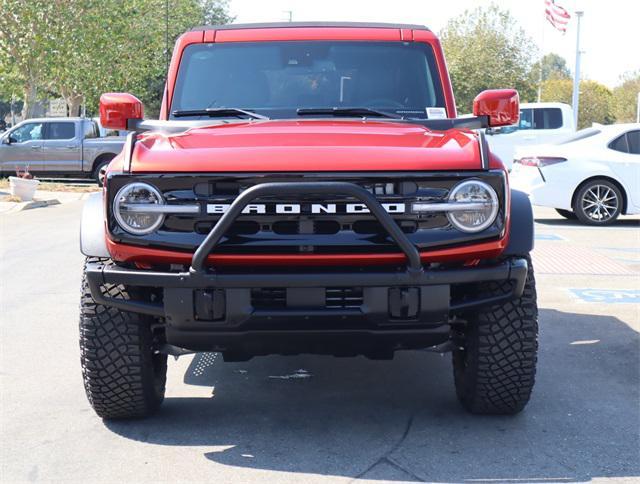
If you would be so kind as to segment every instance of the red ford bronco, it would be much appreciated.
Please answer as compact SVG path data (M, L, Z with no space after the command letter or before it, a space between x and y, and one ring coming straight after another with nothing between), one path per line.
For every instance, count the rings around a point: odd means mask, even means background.
M422 25L289 23L197 27L178 38L168 73L159 121L143 120L143 104L130 94L112 93L101 96L100 119L106 128L132 130L121 154L108 166L103 192L88 200L82 217L81 250L86 257L81 300L80 339L83 376L88 399L99 416L110 419L147 416L159 408L165 392L167 356L195 352L220 352L225 361L243 361L258 355L311 353L389 359L396 350L427 350L452 353L455 385L461 405L473 413L514 414L527 404L534 382L537 353L537 312L535 283L529 254L533 245L533 217L527 196L509 189L507 173L501 161L489 152L482 128L514 124L519 118L519 102L516 90L485 90L474 100L473 117L458 118L443 52L436 36Z

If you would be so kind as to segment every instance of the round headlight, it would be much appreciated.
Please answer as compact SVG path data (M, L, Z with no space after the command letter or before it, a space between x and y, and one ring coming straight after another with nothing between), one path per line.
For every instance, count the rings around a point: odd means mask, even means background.
M114 198L113 207L114 216L119 225L126 231L135 235L144 235L152 232L158 228L162 223L165 215L157 210L164 202L161 193L154 187L148 184L136 182L126 185L119 190Z
M459 230L470 233L479 232L490 226L496 218L499 208L499 204L497 195L494 189L486 183L478 180L467 180L456 185L451 191L448 200L451 203L460 203L460 208L455 210L450 211L447 215L450 222ZM466 203L473 204L472 208L464 209Z

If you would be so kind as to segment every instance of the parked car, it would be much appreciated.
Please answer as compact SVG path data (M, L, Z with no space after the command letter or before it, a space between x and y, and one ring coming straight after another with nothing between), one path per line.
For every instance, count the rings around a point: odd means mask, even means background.
M517 125L487 129L486 134L491 151L499 157L508 169L512 168L515 150L518 147L532 145L553 143L566 138L575 132L573 112L571 106L563 103L543 102L545 103L527 103L521 104L519 121Z
M533 244L533 218L529 200L525 193L509 190L506 169L488 148L482 129L516 123L519 113L518 93L512 89L483 91L474 99L474 117L458 119L441 43L425 26L351 23L289 23L204 27L185 33L176 42L158 122L142 120L143 104L130 93L103 93L100 102L101 119L106 129L134 129L143 136L128 137L125 150L109 165L104 190L89 197L82 215L80 246L85 257L80 329L83 378L88 399L99 416L111 419L147 416L157 410L164 397L168 356L201 351L219 351L225 361L242 361L260 355L314 353L389 359L397 350L418 349L452 353L455 384L460 401L471 413L512 415L524 409L534 384L537 354L537 310L534 274L529 254Z
M0 173L5 175L15 173L17 169L27 169L35 175L62 176L90 176L100 183L100 174L112 159L121 151L125 141L125 137L100 137L98 124L87 118L41 118L25 120L0 136Z
M567 139L557 144L518 149L511 176L511 186L528 193L533 204L555 208L564 217L578 219L585 224L604 225L612 223L622 214L640 214L640 124L601 125L579 131Z

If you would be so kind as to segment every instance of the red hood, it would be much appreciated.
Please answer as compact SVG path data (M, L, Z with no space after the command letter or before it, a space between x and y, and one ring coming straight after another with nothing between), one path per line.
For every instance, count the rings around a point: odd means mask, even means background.
M131 172L223 172L332 171L473 170L481 168L478 144L473 132L460 130L432 131L415 124L374 121L332 120L327 121L306 120L302 121L272 121L225 124L191 129L181 134L169 135L150 133L141 136L133 155Z

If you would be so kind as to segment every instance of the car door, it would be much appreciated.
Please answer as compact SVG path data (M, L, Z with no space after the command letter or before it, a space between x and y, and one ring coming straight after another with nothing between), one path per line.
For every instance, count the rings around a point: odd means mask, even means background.
M640 208L640 130L636 129L623 133L609 143L608 150L610 157L611 168L625 184L630 201L636 209Z
M4 173L8 173L12 174L19 170L28 170L31 172L38 172L42 165L43 128L44 129L43 123L39 122L27 122L16 127L4 135L0 147L0 170Z
M43 147L44 154L43 165L43 171L54 173L60 173L64 174L73 173L78 173L82 171L82 134L78 128L79 123L72 121L53 121L45 123L45 131Z

